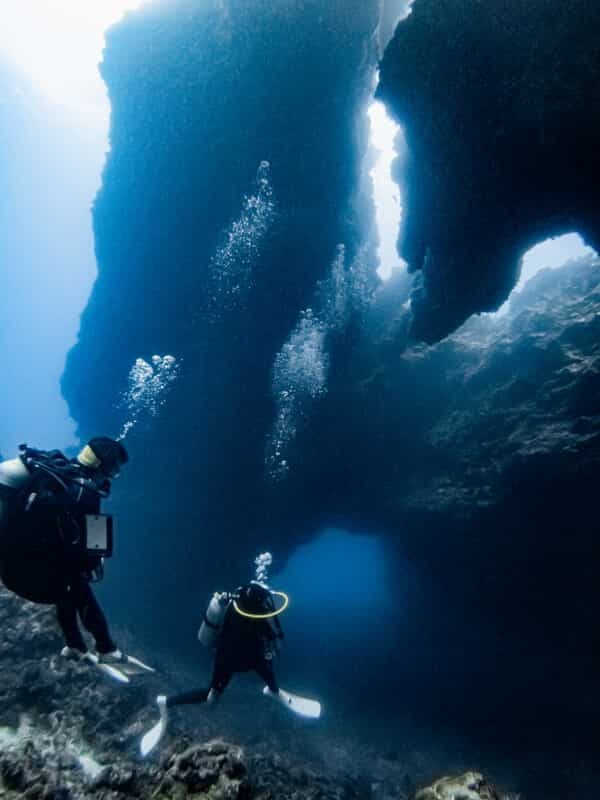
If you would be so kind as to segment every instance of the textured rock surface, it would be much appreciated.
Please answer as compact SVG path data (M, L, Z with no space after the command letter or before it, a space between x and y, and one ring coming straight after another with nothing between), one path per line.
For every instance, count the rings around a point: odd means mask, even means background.
M325 798L359 800L349 778L347 787L340 787L333 777L307 769L289 757L272 754L269 758L218 739L194 740L174 722L158 760L140 761L137 752L140 736L156 715L149 701L158 692L159 678L137 682L123 689L90 667L70 662L57 655L62 644L52 610L21 601L0 586L0 623L2 630L0 645L0 797L10 800L76 800L90 797L99 800L129 800L153 797L168 800L179 800L185 797L216 800Z
M51 608L26 603L0 587L0 621L3 633L0 649L0 696L1 700L0 735L0 785L5 797L62 798L94 796L103 787L117 793L114 797L134 797L147 796L142 787L151 785L157 768L138 764L132 759L140 733L148 720L149 685L142 684L124 689L112 685L91 667L78 665L58 656L63 643Z
M376 0L341 5L338 1L271 4L263 0L196 3L182 0L135 13L109 33L102 68L112 103L111 152L93 213L100 275L82 322L80 344L71 354L63 385L85 435L102 421L118 426L122 419L113 407L135 356L170 351L187 358L186 394L194 394L198 431L210 443L203 417L251 429L261 426L254 413L250 418L244 408L253 408L261 377L268 387L273 357L302 310L312 298L316 281L325 275L340 240L353 247L365 225L352 206L360 183L360 158L365 131L360 131L356 118L369 93L376 56L376 29L379 5ZM262 236L241 212L245 196L255 195L257 168L267 160L275 217L249 221L265 223ZM237 401L240 389L246 393L244 404ZM99 370L104 377L99 386L94 378ZM215 453L208 448L214 474Z
M596 141L600 124L600 92L597 78L600 32L600 9L584 0L565 5L557 0L534 0L525 7L517 0L486 4L475 0L416 0L411 16L399 26L383 60L379 94L404 127L410 155L401 176L406 214L399 250L413 270L422 270L422 281L413 293L412 333L430 343L446 336L474 312L495 310L506 298L516 279L519 257L539 240L577 229L597 251L600 247L600 221L596 181L600 166Z
M480 773L468 772L462 775L451 777L444 777L437 780L432 785L417 792L416 800L501 800L500 796L491 784Z
M310 459L302 452L295 457L304 467L300 479L307 480L307 465L320 473L313 485L315 506L325 508L324 495L330 491L334 499L342 482L355 487L354 507L390 521L415 512L471 521L480 513L516 498L527 503L526 491L520 492L517 480L539 480L541 485L559 473L563 481L580 480L582 490L598 469L600 417L599 395L600 269L597 259L590 258L538 275L511 302L510 310L504 315L474 318L450 338L434 347L406 346L406 312L398 315L386 295L395 289L386 286L375 301L358 339L340 341L335 357L339 365L309 437L301 441L300 447L329 443ZM360 445L361 461L351 455ZM356 401L344 402L351 395Z
M600 450L600 263L583 261L556 274L548 270L514 299L509 313L497 319L474 319L444 345L425 354L417 350L406 353L407 360L443 358L449 391L443 412L427 433L427 442L438 455L443 453L454 462L445 464L429 482L423 482L405 500L410 508L424 501L428 510L473 513L487 505L493 505L515 491L512 475L532 475L553 465L566 482L574 472L583 480L597 470Z
M83 318L79 343L70 356L62 386L84 437L98 430L117 431L125 419L116 405L135 357L168 352L182 359L183 369L161 419L147 430L137 427L128 440L134 461L147 460L144 472L129 471L126 488L128 500L118 515L124 530L144 529L145 560L138 559L134 540L121 539L123 600L135 607L135 586L150 580L161 585L163 602L152 627L168 630L181 607L178 594L202 582L208 552L220 563L224 545L245 528L244 545L234 552L246 569L268 512L263 483L265 442L273 421L271 374L275 358L303 310L313 302L318 280L327 276L339 242L345 242L350 260L370 225L370 215L357 206L365 132L358 115L370 93L376 60L379 2L233 0L202 3L183 1L143 9L109 32L102 68L112 101L111 153L94 211L99 277ZM257 169L264 160L270 163L265 190L256 181ZM190 559L190 546L202 540L203 557ZM177 563L177 570L162 570L164 563ZM227 549L232 574L239 571Z
M503 711L509 706L522 720L524 730L543 725L559 733L564 748L589 748L593 719L600 705L600 696L594 685L594 610L600 602L595 574L598 546L595 487L600 469L599 312L600 267L595 259L538 275L514 301L506 317L475 319L437 347L406 346L406 318L382 292L362 338L340 342L328 394L290 460L299 467L287 485L287 502L315 519L323 512L335 520L352 520L358 529L389 531L398 540L398 583L403 582L402 562L407 557L422 566L439 596L419 611L414 630L398 630L390 636L400 644L411 641L411 661L420 665L417 674L406 674L406 659L398 655L397 682L414 686L414 695L404 699L417 713L459 717L476 732L490 716L509 729L514 721Z
M464 775L440 778L429 786L417 793L416 800L500 800L499 796L493 786L487 782L480 772L465 772Z

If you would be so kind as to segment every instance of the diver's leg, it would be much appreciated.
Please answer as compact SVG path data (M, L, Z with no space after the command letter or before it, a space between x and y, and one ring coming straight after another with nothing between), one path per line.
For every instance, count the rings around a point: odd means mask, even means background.
M80 630L77 621L77 610L75 598L72 593L69 586L67 587L62 597L56 604L56 611L57 619L62 631L65 640L66 646L82 653L87 652L87 647Z
M214 702L215 690L213 683L216 675L213 675L213 681L208 688L195 690L168 696L160 695L155 698L160 714L160 719L143 737L140 743L140 751L143 757L147 756L160 742L167 730L169 714L169 709L178 705L209 703ZM220 677L220 685L224 689L232 675L227 676L223 673Z
M206 702L210 689L211 688L205 688L167 696L166 700L166 704L169 708L174 706L188 704L198 704Z
M275 675L272 660L263 659L255 665L255 670L268 687L273 694L278 694L279 690L278 684Z
M166 704L168 708L177 705L201 703L209 701L210 696L220 696L227 686L231 679L233 672L224 661L217 660L214 667L212 679L209 687L204 689L200 689L169 696L166 699Z
M229 683L232 677L234 671L227 659L221 658L217 656L214 667L210 687L210 689L221 695Z
M106 618L94 594L88 581L83 576L78 576L72 580L70 589L74 596L77 611L84 626L94 638L98 653L104 654L117 650L116 644L111 638Z

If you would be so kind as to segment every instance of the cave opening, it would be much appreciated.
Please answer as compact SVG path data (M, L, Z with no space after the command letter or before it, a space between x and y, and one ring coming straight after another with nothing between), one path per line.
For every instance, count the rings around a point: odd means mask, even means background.
M110 111L106 88L98 69L98 64L102 59L105 31L128 12L139 8L146 0L99 0L83 4L75 0L54 0L50 2L35 0L22 0L3 9L3 23L0 32L0 50L25 73L36 88L60 109L78 113L86 122L106 128Z
M337 528L324 528L309 542L294 551L281 572L272 577L272 586L288 592L292 600L284 622L286 633L286 670L307 687L318 688L326 697L348 706L360 707L364 699L373 699L375 684L397 658L398 643L409 631L425 593L423 578L414 565L402 557L386 536Z
M398 255L397 244L402 215L402 206L399 187L393 177L394 163L399 158L398 145L403 136L400 126L390 117L384 104L380 101L372 101L368 107L369 129L369 144L372 154L373 163L369 173L372 181L375 222L378 237L377 258L378 265L377 272L380 278L385 281L391 277L394 270L407 267L405 263Z
M384 544L381 539L366 533L358 533L336 528L326 528L317 534L313 540L295 550L283 570L273 579L273 583L284 585L291 595L297 597L295 604L303 616L313 616L327 609L327 616L339 618L339 622L362 616L368 617L385 602L389 587Z
M521 260L519 278L509 297L505 302L494 314L503 315L508 311L511 298L520 293L528 282L544 269L557 269L572 261L582 258L597 255L594 250L585 243L580 234L576 232L571 232L556 237L552 237L540 242L525 252Z

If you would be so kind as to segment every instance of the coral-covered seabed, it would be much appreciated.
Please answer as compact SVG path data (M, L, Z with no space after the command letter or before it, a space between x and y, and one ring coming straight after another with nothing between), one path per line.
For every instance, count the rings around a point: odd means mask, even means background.
M173 723L159 754L142 761L136 752L141 734L157 717L151 701L158 692L174 686L161 672L123 688L90 667L68 661L58 655L62 644L51 608L31 605L0 588L0 621L3 633L0 649L0 797L52 800L87 798L105 799L202 797L217 800L244 798L331 798L371 798L375 800L410 800L435 772L435 758L441 767L449 766L447 756L406 746L390 737L386 750L374 731L372 747L354 745L335 720L314 725L287 716L285 711L261 698L259 686L241 679L216 711L200 708L173 715ZM438 779L422 797L449 800L460 797L485 800L505 799L475 772L466 772L461 777Z

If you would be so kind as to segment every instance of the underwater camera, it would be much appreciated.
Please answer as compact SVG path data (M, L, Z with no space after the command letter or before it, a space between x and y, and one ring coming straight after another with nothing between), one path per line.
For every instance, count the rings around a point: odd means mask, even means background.
M87 555L91 555L105 557L110 557L113 552L113 520L112 515L98 514L86 514L85 518L84 535L82 543L83 548Z

